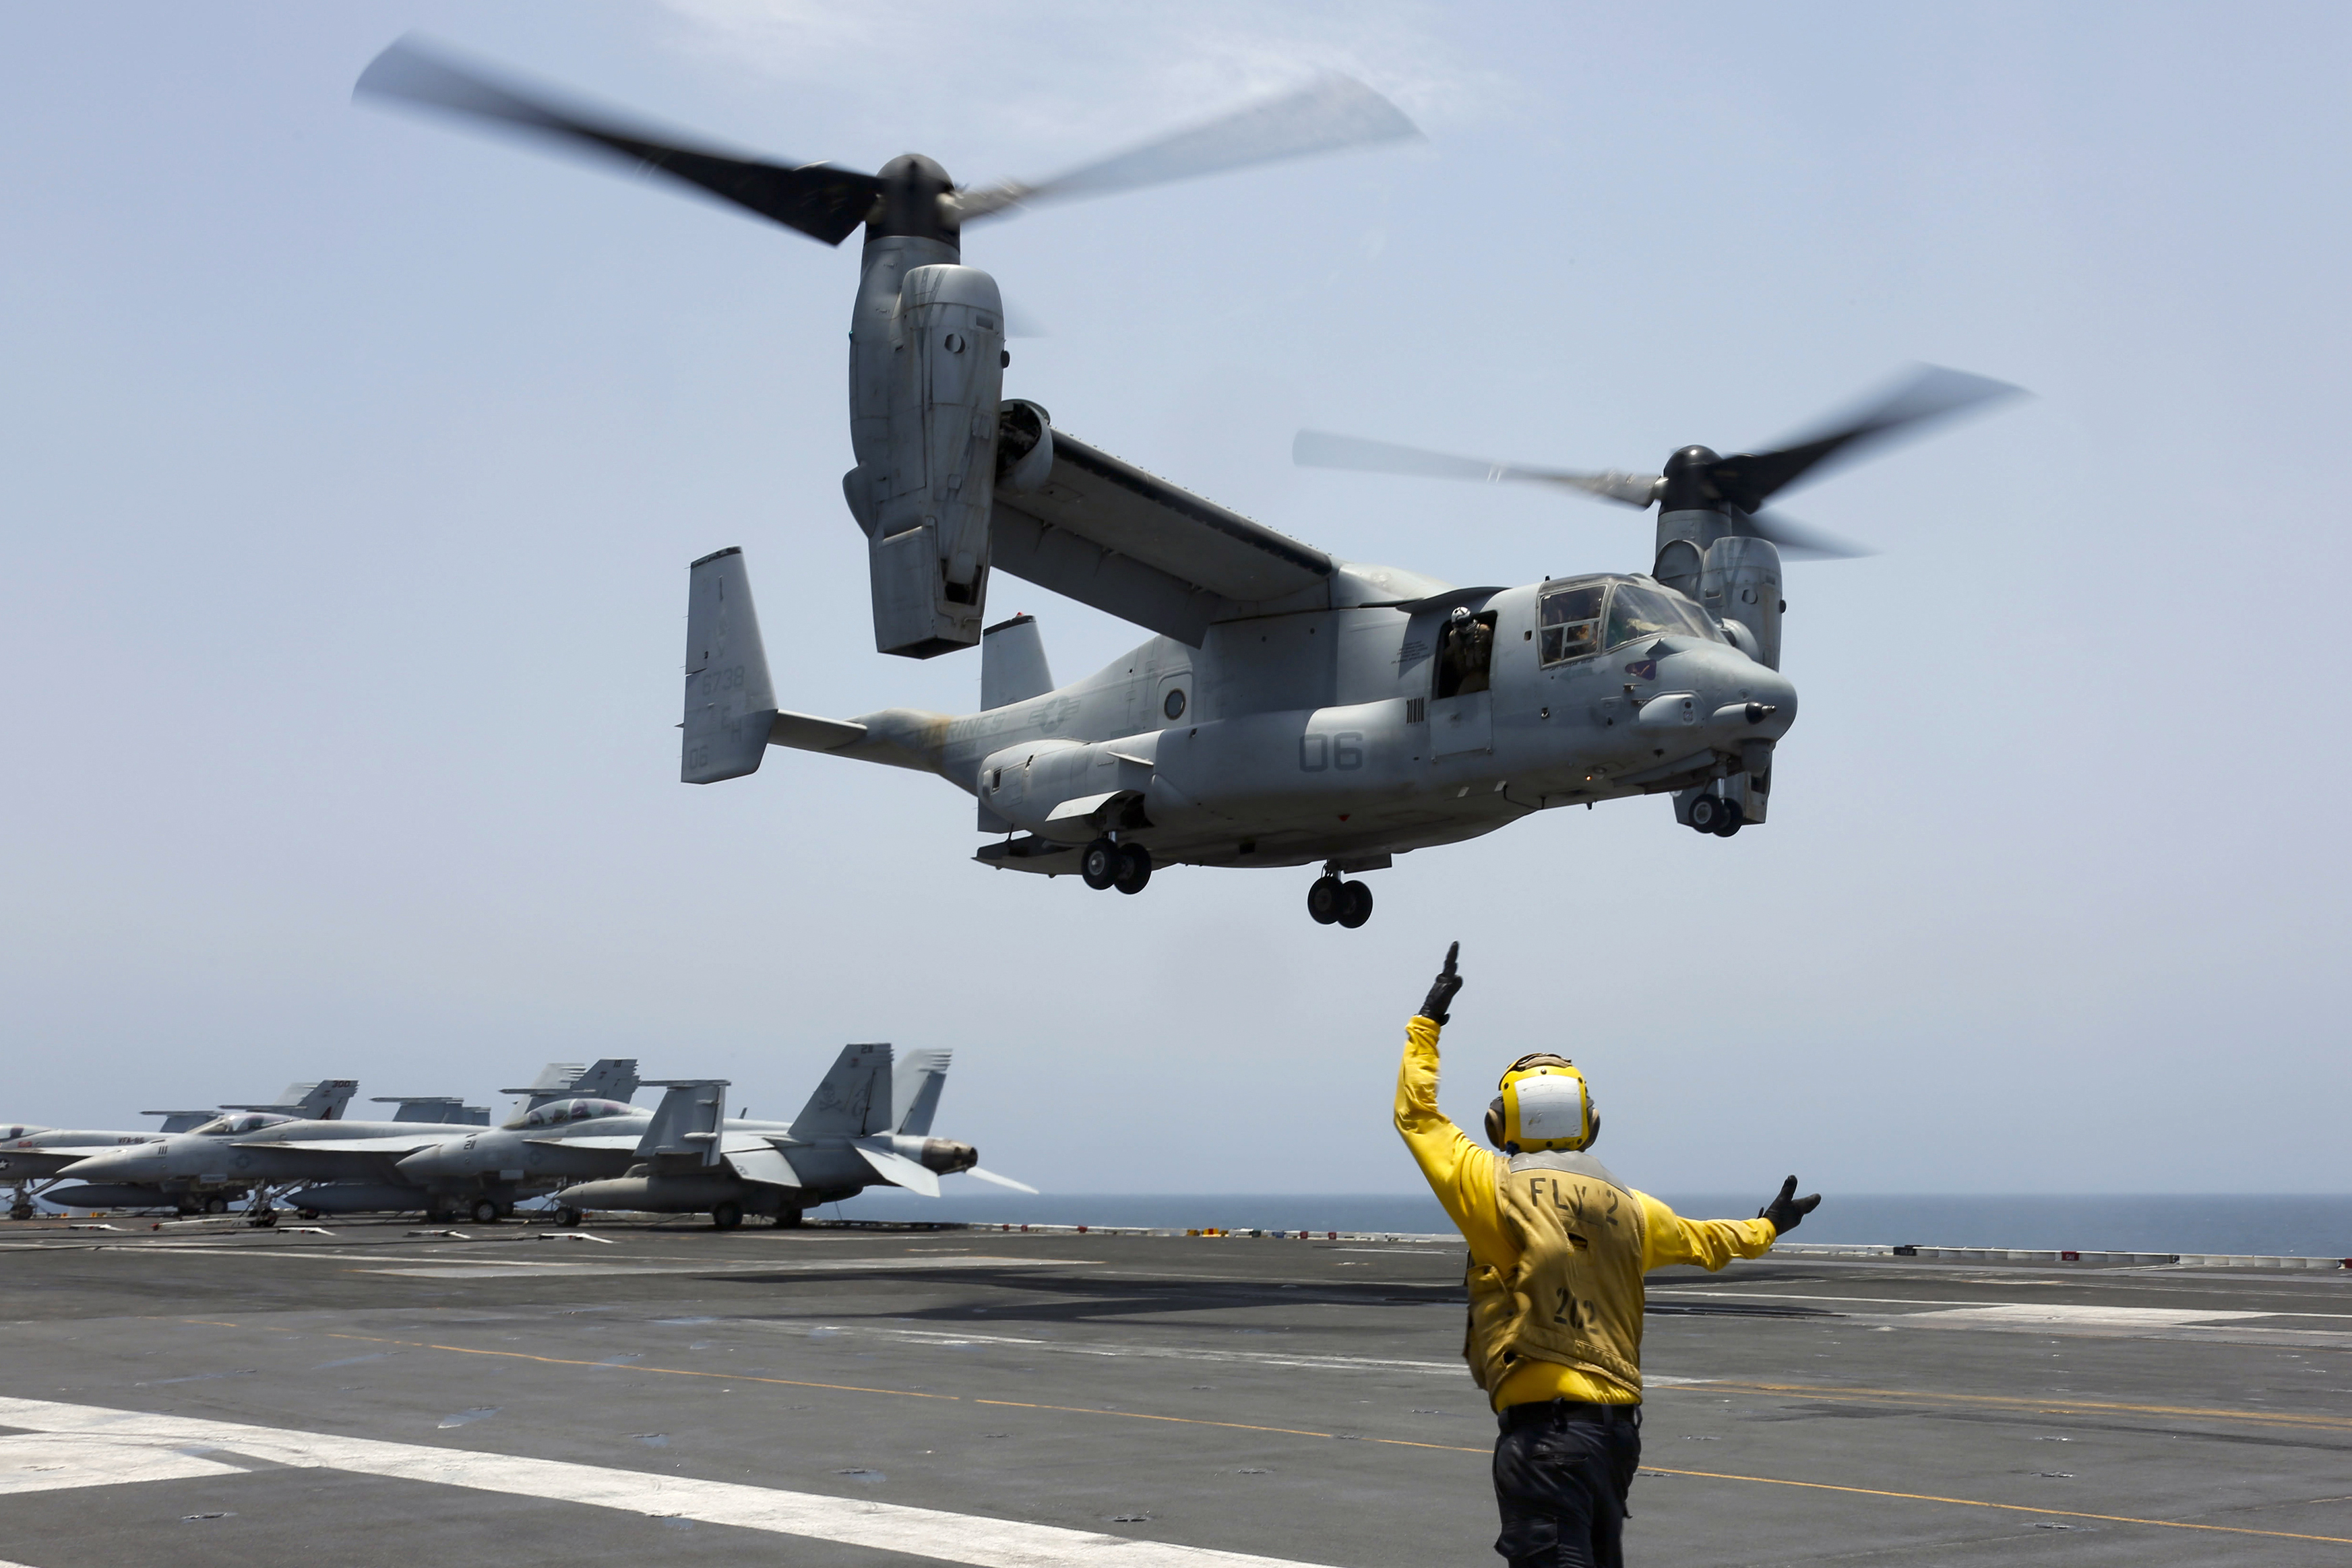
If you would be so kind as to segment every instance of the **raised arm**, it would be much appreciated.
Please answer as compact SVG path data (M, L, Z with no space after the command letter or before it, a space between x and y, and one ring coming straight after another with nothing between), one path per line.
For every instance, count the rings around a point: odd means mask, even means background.
M1441 1204L1481 1260L1503 1267L1517 1256L1501 1226L1494 1155L1480 1148L1438 1109L1439 1036L1452 1000L1463 983L1456 968L1459 942L1454 944L1421 1011L1410 1019L1396 1088L1394 1124Z

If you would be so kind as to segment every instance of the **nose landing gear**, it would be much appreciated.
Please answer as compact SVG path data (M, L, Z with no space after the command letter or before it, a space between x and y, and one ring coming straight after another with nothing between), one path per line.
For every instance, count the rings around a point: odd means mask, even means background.
M1370 917L1374 901L1370 887L1360 882L1344 882L1337 872L1329 868L1309 886L1307 907L1311 918L1319 924L1337 924L1348 929L1360 928Z
M1720 796L1702 793L1691 801L1689 811L1689 823L1696 831L1727 838L1735 835L1745 822L1744 815L1738 802Z

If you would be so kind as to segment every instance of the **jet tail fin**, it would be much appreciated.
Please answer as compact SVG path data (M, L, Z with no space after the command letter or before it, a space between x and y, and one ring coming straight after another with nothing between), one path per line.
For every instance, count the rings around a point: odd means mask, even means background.
M892 1105L897 1120L894 1131L901 1135L924 1136L929 1133L951 1058L950 1050L935 1048L909 1051L894 1064L892 1082Z
M845 1045L789 1129L791 1137L804 1140L831 1136L862 1136L885 1131L891 1117L892 1048L887 1041Z
M666 1092L635 1150L643 1157L691 1158L707 1166L719 1162L727 1081L721 1080L649 1081L646 1086L665 1088Z
M488 1106L468 1106L457 1096L422 1096L418 1097L372 1097L371 1103L391 1103L399 1107L391 1119L396 1123L414 1123L488 1126L489 1118Z
M338 1120L344 1107L356 1092L356 1080L327 1080L289 1084L277 1103L223 1105L220 1109L260 1111L289 1114L302 1120Z
M681 766L682 781L706 783L749 775L759 768L778 711L741 550L732 546L691 563Z

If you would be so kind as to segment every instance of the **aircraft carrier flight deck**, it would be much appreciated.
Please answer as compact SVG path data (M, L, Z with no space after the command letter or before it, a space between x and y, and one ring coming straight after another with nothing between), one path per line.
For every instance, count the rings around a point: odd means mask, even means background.
M884 1563L1384 1568L1491 1561L1493 1424L1463 1367L1462 1247L1450 1240L839 1228L713 1230L704 1222L433 1227L346 1220L274 1231L118 1219L110 1230L27 1221L0 1235L0 1562L38 1568L173 1568L321 1561L335 1564ZM1633 1563L2345 1563L2352 1551L2352 1273L1788 1256L1651 1276L1643 1460L1626 1544Z

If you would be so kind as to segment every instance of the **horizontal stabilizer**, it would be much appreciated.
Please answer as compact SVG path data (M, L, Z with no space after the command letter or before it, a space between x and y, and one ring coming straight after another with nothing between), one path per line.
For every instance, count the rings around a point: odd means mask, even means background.
M861 1156L884 1180L926 1197L938 1197L940 1194L938 1176L919 1164L888 1150L872 1147L861 1143L854 1146Z
M784 1153L764 1145L756 1149L727 1152L723 1157L738 1176L745 1181L795 1189L803 1185Z
M838 751L866 737L869 730L862 724L778 710L771 721L766 743L798 749L824 752Z
M708 783L747 775L759 768L777 708L740 549L730 548L698 559L691 565L684 701L681 779L688 783Z
M973 1165L962 1173L992 1184L1033 1196L1039 1194L1039 1190L1031 1186Z

